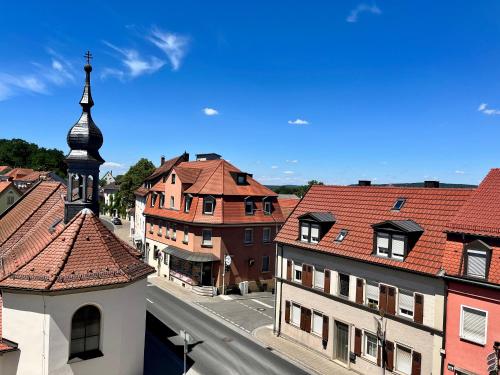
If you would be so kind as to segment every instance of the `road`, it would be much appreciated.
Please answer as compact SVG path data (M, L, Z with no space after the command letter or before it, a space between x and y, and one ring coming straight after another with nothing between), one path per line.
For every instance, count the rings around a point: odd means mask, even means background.
M151 284L147 289L147 310L176 333L181 329L185 329L195 338L195 343L190 346L189 361L189 372L207 375L218 375L229 374L233 375L278 374L307 374L307 373L244 336L186 303Z

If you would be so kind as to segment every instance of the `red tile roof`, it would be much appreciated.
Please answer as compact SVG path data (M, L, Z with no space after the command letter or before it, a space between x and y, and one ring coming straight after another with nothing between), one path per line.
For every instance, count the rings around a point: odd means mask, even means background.
M297 197L293 198L282 198L278 195L278 202L284 215L285 219L288 218L295 208L300 201L300 198Z
M492 169L481 183L469 200L465 203L448 225L446 229L452 232L456 232L487 236L500 237L500 169Z
M445 227L471 195L473 189L414 188L343 186L325 186L313 185L277 235L276 240L281 243L324 252L368 262L377 263L428 274L436 274L440 269L446 241ZM413 220L425 230L403 262L373 256L373 225L387 220ZM299 242L299 234L298 217L306 213L318 211L331 212L337 220L317 245ZM406 202L400 211L391 210L398 197L406 197ZM339 243L334 241L341 229L347 229L348 233L344 240Z
M36 171L32 170L34 169L24 168L15 168L13 169L4 175L10 177L14 180L17 180L26 176Z
M11 168L8 166L0 166L0 174L4 173Z
M149 181L154 180L165 174L166 174L170 173L171 169L181 161L186 159L187 155L188 154L184 154L179 156L178 156L166 161L155 170L151 175L147 177L145 181Z
M134 194L142 197L147 195L149 191L150 190L146 188L142 186L140 187L134 191Z

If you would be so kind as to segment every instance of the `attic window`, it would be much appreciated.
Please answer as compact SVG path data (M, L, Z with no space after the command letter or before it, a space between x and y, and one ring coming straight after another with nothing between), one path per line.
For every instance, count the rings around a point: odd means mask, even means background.
M404 205L406 200L405 198L398 198L394 204L392 208L393 211L400 211Z
M248 197L246 198L245 199L245 214L248 215L253 215L254 213L254 204L253 200L249 197Z
M263 211L265 215L270 215L272 212L272 203L269 199L265 198L263 201Z
M335 240L337 242L342 242L345 238L348 232L346 229L342 229L337 236Z
M237 176L236 180L238 185L245 185L247 182L247 175L244 173L238 173Z
M208 196L204 198L203 205L203 214L212 215L214 212L215 203L215 199L211 196Z
M488 270L491 256L491 247L482 241L480 240L476 240L464 246L464 258L465 263L464 272L465 276L473 278L486 279L488 274Z
M316 244L319 242L320 238L320 226L317 224L312 224L304 222L302 223L301 224L301 236L300 241L305 242Z
M156 199L157 197L155 193L153 193L151 199L151 207L154 207L155 205Z
M403 235L385 233L383 232L376 232L376 255L390 258L398 260L403 260L407 252L407 237Z
M175 184L176 180L176 176L177 175L173 174L171 176L171 184Z

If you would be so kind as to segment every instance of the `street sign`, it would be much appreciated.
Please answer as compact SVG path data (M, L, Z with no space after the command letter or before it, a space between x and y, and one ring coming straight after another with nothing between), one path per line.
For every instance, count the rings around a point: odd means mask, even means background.
M231 265L232 260L230 255L226 255L225 259L225 263L227 266Z
M189 344L193 343L193 339L191 335L186 331L181 329L179 335Z

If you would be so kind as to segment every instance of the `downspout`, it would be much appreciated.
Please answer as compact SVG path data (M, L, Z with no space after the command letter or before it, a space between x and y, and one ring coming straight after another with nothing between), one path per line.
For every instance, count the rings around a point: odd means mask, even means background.
M283 282L281 281L283 278L283 245L279 246L279 247L281 251L281 257L280 278L280 288L279 292L280 296L280 302L278 312L278 328L276 333L278 337L280 336L281 332L282 312L282 288ZM275 307L276 309L277 296L276 294L275 303ZM278 249L278 245L277 244L277 249ZM278 253L278 250L275 252ZM276 282L277 284L277 279Z
M443 277L444 285L444 304L443 325L443 336L441 353L441 370L440 374L443 375L444 373L444 365L446 353L445 349L446 347L446 332L447 312L448 290L448 281L444 278Z

